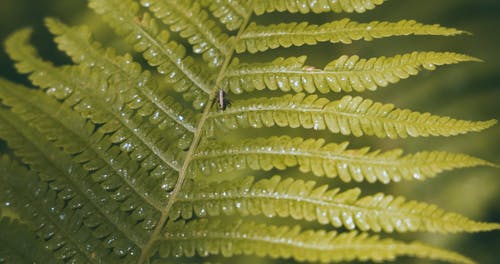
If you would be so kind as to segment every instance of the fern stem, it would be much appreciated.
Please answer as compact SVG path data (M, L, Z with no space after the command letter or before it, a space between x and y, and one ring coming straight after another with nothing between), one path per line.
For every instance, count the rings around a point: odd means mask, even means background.
M138 261L138 264L143 264L148 258L150 252L162 229L165 225L168 219L168 215L174 204L177 196L181 191L191 161L194 159L197 148L202 138L203 127L208 118L212 107L210 103L205 108L199 121L192 142L182 166L179 172L179 177L168 201L155 228L152 233L149 240L142 250L141 255ZM209 98L208 103L214 100L218 92L218 88L225 76L225 72L233 55L235 52L235 45L232 45L230 51L226 54L224 62L219 72L214 85L214 89L209 94ZM248 26L253 11L250 11L246 16L234 40L234 44L239 40L246 27ZM252 0L250 0L251 4Z

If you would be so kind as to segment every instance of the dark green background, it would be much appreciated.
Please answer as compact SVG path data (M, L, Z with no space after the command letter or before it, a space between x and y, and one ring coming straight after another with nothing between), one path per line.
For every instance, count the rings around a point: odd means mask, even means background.
M362 56L386 56L418 50L453 51L465 53L484 59L485 63L467 63L439 68L434 72L423 72L418 76L383 89L376 93L366 93L362 95L384 102L391 102L401 107L464 119L483 120L500 117L500 0L428 0L412 1L392 0L375 10L362 15L348 15L355 20L361 21L380 20L396 21L402 19L415 19L420 22L431 24L436 23L472 32L474 36L462 36L450 38L434 37L398 37L368 42L356 42L351 45L319 45L317 51L310 55L308 63L319 67L342 54L358 54ZM486 168L477 168L454 171L422 183L401 183L387 186L388 192L434 203L448 210L462 213L474 219L500 222L500 177L498 169ZM11 32L22 27L29 26L35 28L34 41L43 56L62 64L68 59L56 51L42 22L45 16L55 16L70 24L85 22L97 25L93 15L87 10L85 1L52 0L39 1L33 0L0 0L0 39L4 39ZM463 136L447 138L420 138L401 141L365 139L354 144L355 146L368 144L383 148L402 147L408 152L427 149L437 149L468 153L500 164L500 125L481 133L474 133ZM444 247L459 251L483 263L497 263L500 250L500 236L498 231L478 234L440 235L417 234L403 236L410 239L416 237ZM27 83L24 76L18 76L3 50L0 54L0 75L9 79ZM344 16L333 14L316 21L310 16L292 15L290 19L306 19L318 23ZM297 55L306 49L297 48L288 50L290 54ZM264 21L273 17L259 18ZM423 263L420 259L414 263Z

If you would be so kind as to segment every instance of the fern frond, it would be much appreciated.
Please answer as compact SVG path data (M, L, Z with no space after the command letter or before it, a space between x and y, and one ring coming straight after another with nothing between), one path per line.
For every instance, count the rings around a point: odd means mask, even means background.
M339 92L349 92L354 91L361 92L367 90L375 90L379 87L385 87L390 83L396 83L418 73L423 68L427 70L434 70L437 66L469 61L478 61L478 59L466 55L448 52L414 52L390 57L376 57L368 59L363 59L356 55L352 56L342 56L326 65L323 70L305 65L306 57L279 58L269 63L239 63L238 59L233 60L226 74L222 85L226 91L230 90L234 93L248 92L263 89L300 92L304 91L311 93L318 91L325 94L330 91Z
M250 13L249 2L245 1L231 0L202 0L201 4L208 7L214 17L218 18L221 23L225 25L228 30L235 30L240 28L244 21L246 16Z
M359 23L346 18L341 20L331 22L320 25L310 24L306 22L297 23L297 22L266 25L258 25L252 22L244 31L236 44L236 51L240 53L245 52L255 53L277 48L282 47L309 45L314 45L320 42L325 42L351 44L353 40L361 40L370 41L374 39L396 36L415 35L430 35L451 36L465 33L464 32L453 28L446 28L439 25L427 25L411 20L403 20L396 22L383 22L375 21L368 23Z
M142 117L140 113L132 111L128 111L122 106L123 101L117 100L113 101L116 91L119 87L120 83L111 84L107 87L108 91L103 94L94 94L96 87L102 88L104 84L99 80L101 73L76 69L68 77L67 81L74 80L73 87L83 89L82 94L75 94L74 98L69 98L68 101L81 100L72 108L85 117L98 124L104 124L100 128L103 134L110 134L109 141L113 144L119 144L121 150L130 155L133 160L139 162L142 167L152 170L153 176L163 178L169 182L176 181L178 171L185 157L185 152L178 149L179 144L174 141L169 140L168 131L158 129L157 126L151 124ZM169 185L165 190L167 190L173 186ZM89 80L98 80L95 82L89 82ZM116 103L116 105L109 105L112 103ZM106 121L101 121L105 118Z
M319 262L336 262L358 260L370 260L378 262L386 260L392 260L400 256L413 256L459 263L475 263L471 260L456 253L436 248L420 243L406 243L390 239L382 239L377 236L370 236L365 233L358 234L357 232L342 233L307 230L303 232L299 226L289 227L260 224L240 221L235 222L202 220L185 223L183 221L169 222L166 227L163 239L160 243L159 252L161 257L174 256L193 256L197 254L201 256L220 254L227 257L237 255L244 255L254 254L260 256L268 256L274 258L292 258L298 261Z
M59 94L56 87L62 87L70 91L70 97L64 98L76 111L96 124L103 125L100 129L105 134L110 134L109 143L120 144L121 150L130 153L134 160L142 162L143 166L154 170L153 174L165 179L175 179L179 164L182 160L185 153L178 150L178 144L168 140L169 133L156 127L143 118L141 113L123 107L124 101L117 90L121 89L122 84L120 80L113 82L100 69L89 69L85 67L77 67L57 68L29 54L22 53L23 50L31 48L27 45L23 46L19 45L18 49L21 53L20 63L27 61L31 63L31 69L34 73L30 76L38 76L34 83L50 90L55 90L54 94ZM16 39L16 33L12 39Z
M151 230L155 225L155 215L163 204L177 179L175 160L175 154L161 145L170 143L164 139L166 133L141 121L142 117L138 114L127 113L122 105L114 105L123 101L111 99L109 94L96 93L102 86L97 75L76 69L69 72L61 72L59 82L66 83L74 92L66 100L67 104L71 106L87 118L100 125L98 132L90 138L83 137L83 140L90 140L93 151L86 151L77 156L73 161L81 164L85 170L92 173L89 177L105 191L112 191L111 196L119 202L118 208L134 221L141 221L142 229ZM78 138L78 129L51 134L53 122L39 116L34 120L39 124L48 128L49 137L58 139L64 149L73 149L66 144L74 140L73 136L76 132ZM25 104L32 107L38 105L40 94L32 96L30 101ZM43 76L51 76L59 71L54 68L45 67ZM39 112L60 110L55 106L27 114L35 117ZM58 116L54 119L64 119L73 115L68 114L63 117ZM23 97L23 91L19 91L18 99ZM119 94L111 90L111 95ZM119 143L119 147L110 145ZM74 122L70 117L69 123ZM130 159L126 153L130 153Z
M65 51L73 60L76 63L84 64L90 67L97 67L107 74L115 74L119 76L121 84L119 93L125 97L123 99L126 106L132 110L137 111L141 115L148 118L151 123L157 125L160 129L175 133L175 138L180 137L179 142L179 148L183 149L188 147L191 142L195 127L197 118L192 111L183 107L172 98L161 91L161 86L153 80L149 72L145 71L141 72L141 66L133 61L130 55L118 56L112 48L104 50L99 43L92 41L91 34L87 27L71 28L56 20L50 18L46 20L46 24L50 31L56 35L55 39L59 49Z
M400 138L424 136L448 136L483 130L496 124L497 120L479 121L466 121L417 112L406 109L395 108L393 104L384 104L359 97L345 96L339 100L331 101L325 98L320 98L316 95L307 95L301 93L294 95L287 95L279 97L259 98L233 101L230 109L220 112L214 112L210 114L211 121L209 125L219 127L232 129L237 128L256 128L277 126L295 128L300 127L317 130L323 130L327 129L334 133L357 136L372 135L382 138Z
M62 106L54 100L48 97L40 91L36 90L30 90L25 87L0 79L0 99L3 107L11 107L10 110L19 117L24 119L25 122L47 132L46 138L50 140L58 141L56 144L70 154L76 154L84 151L87 147L87 141L90 137L94 128L91 124L87 123L76 113ZM49 117L41 114L48 111L53 115ZM59 136L69 133L73 133L66 136L66 140Z
M283 12L285 11L293 13L305 13L314 12L312 13L334 12L338 13L345 12L351 13L352 12L362 13L368 10L374 9L378 5L382 4L387 0L365 0L361 1L355 0L322 0L318 1L302 0L289 0L285 1L281 0L253 0L253 7L256 14L260 15L267 12Z
M44 249L41 242L37 240L27 225L16 220L12 220L6 217L2 217L0 220L0 258L3 263L64 263L61 261L53 257L48 251ZM1 165L6 165L2 161ZM0 182L4 184L2 179Z
M190 168L191 177L203 176L212 174L246 169L259 170L284 169L297 166L300 171L306 173L311 172L316 176L333 178L338 176L342 181L349 182L353 180L358 182L365 181L372 182L379 181L385 183L404 180L422 180L434 177L440 172L457 168L480 166L495 166L483 160L467 155L436 151L430 152L425 151L402 156L402 151L398 149L385 152L378 150L369 152L369 148L355 149L347 149L348 143L336 144L332 143L326 144L324 139L313 139L291 138L287 136L250 139L231 144L209 142L201 146L194 156Z
M99 126L100 133L107 135L106 140L109 144L118 144L124 153L128 153L133 160L139 162L140 166L150 171L155 178L165 182L162 186L168 186L162 191L168 191L172 187L171 183L176 179L179 164L183 158L183 152L179 152L177 146L165 138L168 133L152 125L135 112L126 110L121 101L114 97L117 93L113 90L121 84L119 83L107 87L102 83L100 73L78 68L70 68L70 71L62 71L55 68L47 70L46 74L59 73L61 77L60 82L65 83L75 91L64 101L83 116Z
M141 0L141 4L146 7L167 25L170 25L170 31L179 32L181 37L187 39L192 46L194 53L202 54L204 61L208 62L210 67L220 67L230 52L230 45L233 41L209 16L207 12L201 7L201 4L192 0Z
M37 50L31 45L29 45L28 41L32 33L32 29L26 28L11 34L5 42L5 48L7 53L12 60L15 61L15 66L18 72L24 74L30 74L29 78L33 85L38 86L59 99L67 98L73 91L64 83L59 81L63 78L57 73L46 75L47 70L55 66L50 62L40 60Z
M146 176L148 168L141 168L137 165L129 166L134 162L126 155L119 155L120 151L119 147L111 145L109 138L98 130L94 132L95 128L88 123L74 111L70 111L67 105L61 105L38 91L28 90L20 86L16 86L5 82L0 79L0 97L4 105L11 106L14 113L26 122L37 128L39 133L50 140L67 154L74 155L72 161L76 164L80 164L87 172L90 178L104 190L108 192L111 198L117 201L120 205L121 210L126 212L133 221L140 221L142 227L146 230L150 230L154 227L158 214L167 198L167 194L164 189L164 180Z
M59 259L71 259L76 254L79 261L87 261L100 256L105 259L121 257L127 260L135 258L139 251L138 245L144 244L148 236L144 230L138 230L136 223L122 221L128 213L115 209L119 208L118 203L109 198L106 192L86 178L86 173L82 167L72 163L70 156L63 153L37 133L35 129L27 125L12 113L4 109L0 109L0 137L5 140L17 156L33 170L39 172L40 178L49 183L48 187L32 179L24 181L7 180L8 184L21 183L11 186L11 192L19 203L18 210L23 211L26 218L33 219L39 229L40 236L46 240L47 248L52 251L57 251L61 250Z
M210 75L204 70L196 65L193 58L186 55L186 49L180 44L171 40L167 31L160 29L156 21L147 13L139 14L139 4L130 0L91 0L88 5L102 16L117 33L125 37L126 41L133 45L137 52L141 52L150 65L157 66L158 72L166 77L166 81L174 84L174 89L179 92L185 93L184 98L192 100L195 108L200 109L207 105L208 95L211 91L212 87Z
M132 261L135 257L125 256L127 250L132 252L138 248L128 248L121 235L117 236L107 223L103 223L102 215L84 199L73 193L79 192L78 188L73 189L72 184L59 179L52 179L48 184L39 180L45 175L36 175L33 170L28 171L23 167L7 158L2 157L0 169L0 178L2 182L0 186L6 189L7 198L12 202L12 207L18 211L34 230L38 238L44 245L45 250L52 251L55 258L66 262L102 262L109 263L118 259L125 261ZM89 197L93 194L93 190L87 190ZM108 218L105 222L113 218ZM108 211L112 208L106 208Z
M360 197L361 192L359 187L342 192L338 188L329 189L327 185L316 187L314 181L295 180L291 178L283 179L278 176L274 176L269 179L265 179L254 182L253 176L241 179L208 185L192 183L185 186L180 196L171 211L169 219L174 220L179 218L190 219L195 215L201 217L239 214L244 216L251 215L264 215L268 217L291 217L298 220L316 221L322 224L330 224L338 228L342 226L350 230L357 228L363 231L405 232L411 231L452 232L473 232L500 229L500 224L475 222L465 217L455 213L448 213L434 205L415 201L407 201L401 196L395 197L381 193L370 196Z

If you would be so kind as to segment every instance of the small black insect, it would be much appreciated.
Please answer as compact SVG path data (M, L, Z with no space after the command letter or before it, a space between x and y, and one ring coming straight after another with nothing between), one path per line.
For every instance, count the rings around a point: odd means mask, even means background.
M231 105L230 101L226 98L226 93L223 91L225 90L220 89L218 92L218 96L213 100L216 100L219 108L220 109L223 111L229 106Z

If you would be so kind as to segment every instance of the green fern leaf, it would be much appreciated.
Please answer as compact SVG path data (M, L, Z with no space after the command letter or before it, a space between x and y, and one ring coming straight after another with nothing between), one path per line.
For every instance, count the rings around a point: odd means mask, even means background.
M424 136L448 136L483 130L496 124L497 120L481 121L476 122L460 120L423 113L415 112L405 109L396 108L391 104L383 104L359 97L344 96L342 99L331 102L325 98L319 98L315 95L307 95L300 93L295 95L287 95L279 97L261 98L234 101L230 109L223 112L214 112L210 114L210 123L212 127L219 127L232 129L237 128L257 128L277 126L284 127L300 127L317 130L323 130L327 129L334 133L357 136L368 135L374 135L381 138L400 138Z
M164 236L160 242L159 251L160 256L193 256L197 253L202 256L220 254L227 257L244 254L255 254L261 256L269 256L273 258L292 258L298 261L321 262L334 262L360 260L370 260L377 261L392 260L398 256L416 256L459 263L474 263L470 259L455 253L434 248L417 242L408 244L390 239L381 239L376 236L370 236L365 233L360 234L356 232L342 233L307 230L302 232L300 227L275 226L242 221L230 222L200 220L187 223L182 221L172 222L166 225Z
M7 263L64 263L56 259L45 250L43 248L40 242L36 240L33 234L25 224L23 224L16 220L13 221L7 218L1 218L0 221L0 240L2 246L0 248L0 254L2 262Z
M309 45L314 45L320 42L325 42L350 44L354 40L362 39L368 41L375 39L394 36L417 35L434 35L451 36L465 33L462 31L451 28L445 28L438 25L425 25L412 20L403 20L396 22L383 22L375 21L368 23L361 23L353 21L349 19L344 19L320 25L310 24L306 22L298 23L297 22L266 25L265 26L252 23L248 26L241 36L236 44L236 51L241 53L246 51L252 53L261 52L271 49L282 47Z
M170 29L174 32L179 32L181 37L187 39L192 46L194 53L203 54L203 59L212 67L220 67L230 52L230 44L232 41L227 34L223 33L216 23L209 17L207 12L203 10L201 6L198 2L191 0L141 0L142 5L149 8L154 13L156 17L162 20L165 24L170 25Z
M276 11L280 12L287 11L293 13L307 13L311 12L317 13L330 12L332 11L337 13L344 12L352 13L353 12L362 13L384 3L387 0L367 0L363 1L351 0L322 0L318 1L300 0L290 0L286 1L278 0L253 0L253 6L256 14L259 15L268 12L272 12Z
M168 31L160 30L159 26L155 20L147 13L139 14L139 7L137 3L130 0L91 0L88 5L95 10L98 14L102 15L110 25L120 35L124 36L127 41L132 44L137 52L141 52L150 65L157 67L159 73L166 76L165 80L174 84L175 91L186 93L185 98L193 100L193 106L198 109L202 108L206 105L208 96L211 90L211 80L207 72L195 64L193 58L186 55L185 47L178 43L169 39L170 37Z
M162 188L163 192L168 191L172 186L172 181L175 182L178 163L182 158L182 153L178 153L177 148L169 145L169 142L162 142L161 140L164 135L161 131L157 130L139 115L137 115L132 112L127 113L118 111L118 109L124 110L121 104L114 107L110 107L109 103L114 101L110 98L110 92L103 94L93 94L90 89L101 88L102 84L99 80L95 73L83 71L81 69L77 69L68 73L62 72L58 76L65 76L59 81L69 83L74 90L80 88L82 93L74 92L70 97L66 99L66 103L86 118L97 124L101 125L100 133L110 136L105 139L106 144L119 144L120 150L125 153L129 153L132 159L141 163L137 164L144 169L150 170L155 179L161 179L162 184L156 188ZM46 73L58 72L55 68ZM84 93L89 94L86 98ZM122 102L118 100L116 103Z
M179 164L183 158L183 154L176 149L178 145L161 139L168 133L155 129L156 127L146 121L141 114L132 110L124 111L124 100L115 96L121 93L115 91L123 86L123 82L107 83L110 78L98 70L89 70L84 67L72 68L57 68L36 58L28 55L24 60L32 62L33 67L40 65L42 67L33 68L36 77L40 75L41 79L33 82L35 83L41 82L42 86L53 90L60 86L65 88L65 91L72 91L71 96L65 99L75 110L96 124L106 124L99 129L105 134L113 133L109 139L110 143L120 144L121 150L130 153L133 159L142 162L142 166L154 170L154 174L161 178L165 177L165 186L170 186L166 189L171 188L171 181L175 179ZM45 76L51 76L45 84ZM20 52L26 48L19 48ZM60 94L56 89L55 94Z
M324 139L313 139L291 138L287 136L280 137L262 138L244 140L233 144L215 143L211 142L201 146L198 152L194 154L193 162L190 168L190 175L202 177L212 174L232 171L236 169L269 170L276 168L281 170L297 166L301 172L314 174L315 176L338 177L345 182L355 181L360 182L364 181L373 182L379 181L385 183L393 181L397 182L403 180L422 180L433 177L442 171L463 167L470 167L482 165L495 166L490 163L467 155L436 151L432 152L423 152L402 156L402 151L398 149L386 152L374 151L369 153L369 148L355 149L347 149L348 143L336 144L332 143L326 144Z
M220 22L224 24L228 30L236 30L240 28L244 21L246 16L251 13L249 6L249 2L245 1L227 0L202 0L201 4L208 7L214 17L218 18Z
M193 112L184 108L171 97L165 94L158 82L154 81L148 71L141 72L141 66L133 61L130 55L120 56L115 55L114 49L103 50L100 44L92 41L90 32L87 27L74 28L70 28L58 21L53 19L46 19L47 26L52 33L56 35L55 39L59 49L64 51L72 58L75 63L82 63L90 67L98 67L108 74L112 75L117 74L122 82L126 81L127 85L121 85L120 94L124 96L123 100L127 107L145 117L149 117L149 121L163 130L168 130L175 133L174 138L178 138L179 148L183 149L189 147L195 130L196 118L197 118ZM19 50L19 39L16 39L16 43ZM8 46L11 41L7 41Z
M131 222L119 221L127 214L122 211L117 211L118 206L116 201L110 200L102 189L93 188L93 184L85 178L86 174L83 168L72 163L70 156L63 153L37 133L35 129L27 125L12 113L2 109L0 113L0 137L8 142L14 152L18 156L35 171L39 172L39 177L50 184L48 189L46 184L39 185L36 180L32 179L21 181L19 185L11 185L10 190L18 204L18 210L24 212L25 217L35 222L40 229L38 234L45 239L47 249L56 253L56 258L63 260L69 260L74 259L78 262L90 261L98 256L104 261L119 257L130 259L140 251L136 245L142 244L147 237L146 232L137 232ZM9 178L8 183L14 184ZM26 183L33 184L26 187ZM103 250L107 248L113 252Z
M414 52L392 57L382 57L366 59L362 59L358 56L342 56L326 65L323 70L304 65L306 57L279 58L269 63L255 63L251 64L241 63L236 59L231 63L223 83L224 88L238 94L245 91L250 92L263 89L300 92L305 91L309 93L317 92L326 93L330 91L339 92L349 92L354 91L361 92L367 90L375 90L379 87L384 87L391 83L396 83L418 73L422 67L428 70L434 70L437 66L467 61L479 61L475 58L461 54L446 52Z
M6 51L12 60L16 62L15 66L18 72L26 74L31 73L29 77L30 81L35 85L47 90L47 92L60 99L68 97L72 92L72 91L66 84L59 81L64 77L56 74L46 75L47 69L54 67L52 63L40 60L37 52L35 48L27 43L32 32L32 29L24 29L18 31L10 36L5 42Z
M379 193L372 196L360 197L361 192L359 187L342 192L337 188L329 190L327 185L315 187L316 183L312 181L294 180L290 178L282 179L278 176L274 176L269 179L265 179L255 182L251 176L232 181L207 185L191 183L186 185L180 197L171 210L170 219L175 220L179 218L188 219L193 218L193 214L199 217L208 217L239 214L244 216L251 215L264 215L268 217L291 217L298 220L316 221L322 224L330 224L336 227L344 227L350 230L357 228L363 231L405 232L411 231L452 232L473 232L500 229L500 224L481 223L475 222L455 213L449 213L433 205L415 201L407 201L402 197L396 197Z
M54 144L68 154L75 155L73 161L83 167L90 175L93 181L107 191L113 190L111 195L121 203L121 208L133 214L129 215L136 221L141 221L143 228L148 230L153 229L157 212L161 210L161 204L165 201L166 197L164 188L166 185L157 179L139 180L148 173L143 169L136 166L126 166L134 161L126 155L116 155L121 152L118 146L111 146L109 137L99 130L92 133L93 128L75 112L69 111L66 105L61 106L40 92L34 91L27 91L22 87L10 84L0 79L1 90L0 95L3 104L12 106L12 110L24 120L37 128L39 133L48 139L54 140ZM128 199L119 198L126 195Z

